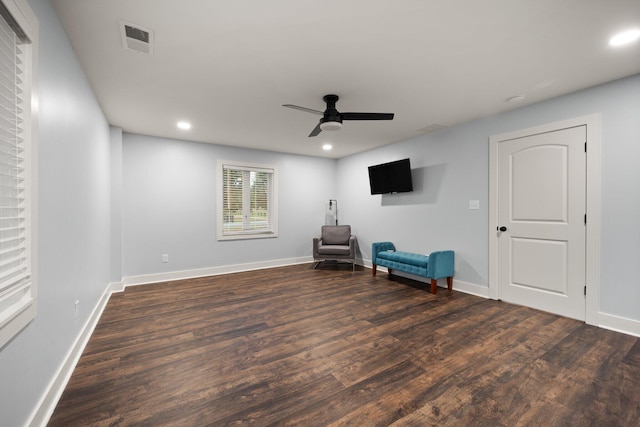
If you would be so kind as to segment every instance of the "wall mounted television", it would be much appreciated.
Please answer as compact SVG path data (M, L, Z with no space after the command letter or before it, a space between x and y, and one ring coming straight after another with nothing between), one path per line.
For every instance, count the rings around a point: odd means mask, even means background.
M410 158L400 160L371 166L368 167L371 195L384 194L405 192L409 192L413 191L412 177L411 173Z

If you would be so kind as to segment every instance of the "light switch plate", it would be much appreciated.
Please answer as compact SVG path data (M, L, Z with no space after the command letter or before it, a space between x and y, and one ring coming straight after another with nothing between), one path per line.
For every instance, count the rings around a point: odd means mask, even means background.
M470 200L469 203L469 209L472 210L477 210L480 208L479 201L480 200Z

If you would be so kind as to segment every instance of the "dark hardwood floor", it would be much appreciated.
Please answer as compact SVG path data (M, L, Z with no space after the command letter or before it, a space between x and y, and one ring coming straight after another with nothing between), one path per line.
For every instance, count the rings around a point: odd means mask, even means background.
M371 272L361 268L352 273L350 264L312 269L310 264L128 288L112 296L48 425L53 426L126 426L284 425L307 426L341 425L370 426L640 426L640 342L638 338L589 326L584 323L523 307L439 289L437 296L427 292L427 285L401 278L371 277Z

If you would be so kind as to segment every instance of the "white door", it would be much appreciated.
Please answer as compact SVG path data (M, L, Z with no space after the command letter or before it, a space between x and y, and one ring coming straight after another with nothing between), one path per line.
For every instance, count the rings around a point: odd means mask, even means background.
M586 160L585 147L587 134L585 125L568 128L501 141L497 144L498 156L498 196L497 241L499 298L505 301L527 306L585 321L585 273Z

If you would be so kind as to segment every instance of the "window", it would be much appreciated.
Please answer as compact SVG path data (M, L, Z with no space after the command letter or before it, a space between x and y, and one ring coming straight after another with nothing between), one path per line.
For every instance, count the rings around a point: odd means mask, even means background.
M260 165L237 162L218 161L217 233L218 240L223 240L277 237L277 172L275 167L267 165Z
M31 164L33 154L32 127L34 122L31 118L32 75L34 44L37 39L37 22L25 0L3 0L0 4L0 348L11 339L36 316L36 288L32 272L32 243L35 239L32 226L31 197L35 180Z

